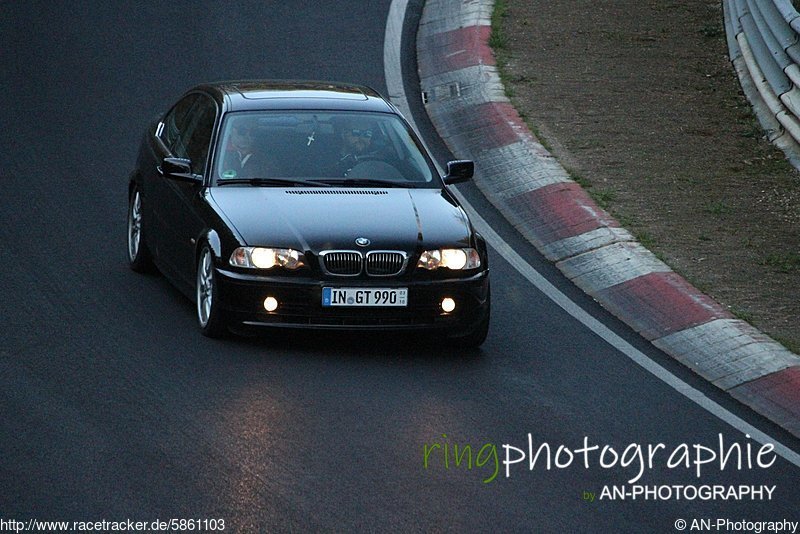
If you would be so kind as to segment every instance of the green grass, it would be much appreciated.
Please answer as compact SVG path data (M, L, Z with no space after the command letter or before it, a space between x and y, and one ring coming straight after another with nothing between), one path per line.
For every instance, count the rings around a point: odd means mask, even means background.
M779 337L775 336L774 339L785 347L789 350L796 354L800 354L800 343L791 340L783 337Z
M508 37L502 26L502 19L507 16L507 5L505 0L497 0L495 3L491 19L491 31L489 40L489 44L496 52L507 49L508 44Z
M591 189L592 185L586 178L572 171L568 171L569 176L584 189Z
M729 310L735 317L748 323L752 324L753 319L753 315L749 312L745 310L735 306L730 306Z
M616 195L613 191L604 189L602 190L597 190L589 191L590 196L596 201L601 208L608 210L611 203L616 199Z
M523 118L524 118L526 124L531 131L539 142L549 153L553 154L553 147L548 141L542 134L539 128L533 123L529 119L526 114ZM577 175L570 169L566 169L565 169L573 180L578 181L575 177Z
M639 222L635 217L622 213L616 211L612 214L617 221L623 228L630 229L639 226Z
M492 49L496 60L500 80L504 88L505 96L512 99L516 94L511 84L516 80L510 78L504 67L509 62L508 37L503 27L503 20L507 15L507 7L504 0L499 0L495 2L493 13L491 17L491 31L488 43Z
M743 128L740 134L742 137L752 139L761 139L766 135L764 130L758 122L749 115L748 114L747 120L744 119L740 122L743 123Z
M700 33L705 37L711 39L720 38L723 34L723 28L718 24L712 23L708 23L701 28Z
M501 75L501 80L503 84L504 88L504 92L506 96L510 99L514 98L516 96L516 92L512 85L506 82L508 81L502 79L504 78Z
M800 254L791 252L787 253L775 253L767 255L759 264L772 267L784 273L789 273L800 270Z
M723 201L716 201L706 204L703 211L712 215L719 216L729 214L733 209Z
M654 238L646 231L638 231L633 234L637 241L644 246L652 251L656 244Z

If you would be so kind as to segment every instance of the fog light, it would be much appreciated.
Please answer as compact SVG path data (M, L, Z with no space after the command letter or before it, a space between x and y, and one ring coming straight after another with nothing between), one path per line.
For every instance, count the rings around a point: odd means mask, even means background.
M456 305L454 300L451 298L444 298L441 302L441 307L443 311L447 313L451 313L455 309Z
M278 302L275 298L270 296L271 297L267 297L264 301L264 307L268 312L272 312L276 310L278 306Z

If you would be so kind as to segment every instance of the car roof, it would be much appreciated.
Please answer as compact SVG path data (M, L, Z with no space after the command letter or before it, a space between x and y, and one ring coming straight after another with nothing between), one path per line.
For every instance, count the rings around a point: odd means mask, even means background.
M193 89L204 91L218 100L226 112L278 109L303 109L326 110L367 111L394 113L393 107L374 90L366 86L336 82L316 81L272 80L245 80L241 81L227 81L203 84Z

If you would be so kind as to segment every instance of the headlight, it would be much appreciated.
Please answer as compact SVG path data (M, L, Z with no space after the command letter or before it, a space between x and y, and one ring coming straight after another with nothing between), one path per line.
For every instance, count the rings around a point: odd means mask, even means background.
M305 265L303 253L292 249L253 247L240 247L233 252L230 258L229 263L234 266L248 268L269 269L276 266L282 267L291 270L295 270Z
M461 249L443 249L426 251L422 253L416 267L431 270L444 267L454 270L461 270L474 269L480 267L481 263L479 254L474 248L465 248Z

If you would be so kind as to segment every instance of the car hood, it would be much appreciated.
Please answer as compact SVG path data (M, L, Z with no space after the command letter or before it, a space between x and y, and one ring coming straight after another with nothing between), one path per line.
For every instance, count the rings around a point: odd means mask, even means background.
M211 189L210 196L223 218L229 222L247 245L293 248L303 251L350 250L356 248L355 239L362 237L370 240L369 250L403 250L410 253L416 248L436 248L446 246L470 246L470 227L465 214L445 193L438 189L308 188L247 187L223 186Z

